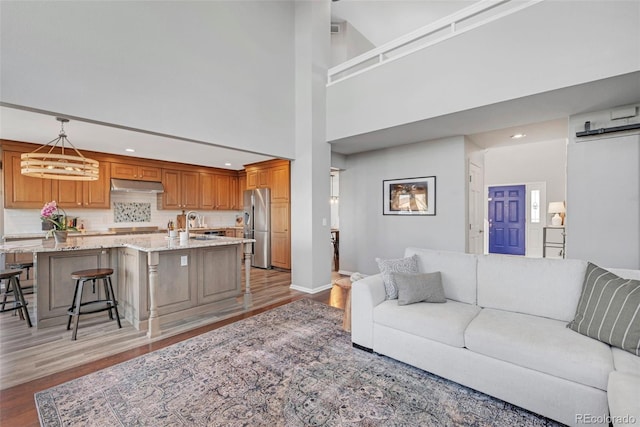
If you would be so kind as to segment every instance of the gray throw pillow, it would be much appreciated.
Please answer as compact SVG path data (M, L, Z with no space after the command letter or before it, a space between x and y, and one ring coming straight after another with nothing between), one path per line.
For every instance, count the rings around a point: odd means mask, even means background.
M377 258L375 259L377 263L382 276L385 288L386 299L397 299L398 295L398 291L397 286L390 274L394 272L409 273L419 273L419 269L417 261L418 259L416 254L411 257L399 259L383 259Z
M589 262L586 272L581 295L574 319L566 326L577 332L640 356L640 281L622 278Z
M406 305L419 302L440 303L445 303L446 299L441 279L441 272L410 274L393 272L392 276L398 288L398 305Z

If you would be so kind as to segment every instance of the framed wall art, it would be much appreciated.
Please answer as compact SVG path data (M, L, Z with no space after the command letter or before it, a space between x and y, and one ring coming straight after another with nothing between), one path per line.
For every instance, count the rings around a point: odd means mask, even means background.
M423 177L383 180L383 215L436 215L436 176Z

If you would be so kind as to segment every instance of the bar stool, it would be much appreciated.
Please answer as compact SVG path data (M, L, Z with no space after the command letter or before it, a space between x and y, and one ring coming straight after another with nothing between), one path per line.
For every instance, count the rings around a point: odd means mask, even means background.
M27 303L24 298L24 295L21 288L19 278L23 271L18 269L10 269L8 270L0 270L0 280L6 280L5 290L3 294L3 299L0 312L19 310L20 318L24 320L25 318L29 327L32 327L32 325L27 308ZM11 302L6 300L8 294L13 294L13 299ZM9 308L5 308L6 303L12 303L13 307Z
M115 311L115 317L119 328L122 328L117 307L117 303L113 289L111 279L113 273L113 269L107 268L102 269L92 269L73 272L70 276L76 281L74 295L71 307L67 311L69 316L66 330L70 329L72 317L74 319L74 326L72 336L72 340L76 340L78 325L80 316L86 314L104 311L108 311L109 319L113 320L113 314L112 310ZM105 292L105 299L91 300L93 301L82 302L82 296L84 285L90 282L92 282L94 294L96 281L102 279Z
M20 263L17 263L9 264L10 269L19 269L26 270L26 275L25 280L29 280L30 278L30 269L33 268L33 262L24 262ZM32 294L33 292L33 286L23 286L22 288L23 294Z

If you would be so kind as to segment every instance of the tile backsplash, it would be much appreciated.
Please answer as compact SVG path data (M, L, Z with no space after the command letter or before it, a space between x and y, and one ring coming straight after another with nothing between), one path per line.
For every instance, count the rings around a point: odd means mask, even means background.
M148 221L144 221L144 226L156 226L162 229L166 229L168 221L176 221L176 217L181 211L157 209L157 196L152 194L138 193L111 193L111 205L114 209L65 209L68 216L78 217L78 226L83 225L85 229L93 231L103 231L113 227L130 227L141 226L140 219L147 218L145 214L138 212L125 217L116 215L117 205L126 210L134 205L148 205L150 211ZM3 234L41 233L40 209L4 209L4 229ZM199 214L204 218L203 222L210 226L234 226L236 216L242 213L238 211L212 211L198 210Z
M130 222L151 222L151 203L129 202L113 202L114 221L115 223Z

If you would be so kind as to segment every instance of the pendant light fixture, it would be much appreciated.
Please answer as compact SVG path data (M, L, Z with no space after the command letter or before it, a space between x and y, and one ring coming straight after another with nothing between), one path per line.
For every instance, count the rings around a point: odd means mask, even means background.
M84 157L71 143L67 138L64 128L64 123L70 122L68 119L58 117L55 119L61 122L61 129L58 137L30 153L25 153L21 155L21 173L28 176L42 178L62 180L91 181L97 180L99 176L98 161ZM65 144L71 148L66 150Z

